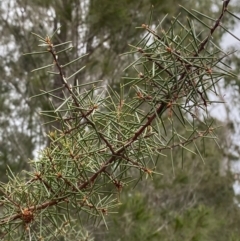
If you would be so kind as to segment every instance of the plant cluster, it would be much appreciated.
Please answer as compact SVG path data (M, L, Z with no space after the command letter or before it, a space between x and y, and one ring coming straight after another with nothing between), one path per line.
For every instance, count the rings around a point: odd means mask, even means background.
M230 0L223 2L223 6L217 21L196 11L191 12L182 7L196 22L188 19L186 25L180 22L178 17L174 18L169 29L164 30L162 26L165 18L156 26L151 26L151 22L140 27L144 32L143 37L127 54L134 55L135 61L124 70L133 69L136 73L123 77L119 94L99 80L82 84L80 79L75 85L71 85L71 79L84 69L84 66L70 76L65 76L65 69L80 60L83 56L67 63L62 63L61 54L69 51L72 47L69 42L54 45L54 38L61 29L57 29L51 36L44 37L34 34L39 40L41 50L29 54L51 55L53 61L33 71L38 71L51 68L47 73L58 77L61 82L61 87L49 90L44 90L37 96L44 95L48 98L52 106L52 110L40 112L56 126L48 135L51 144L42 151L38 159L31 162L32 170L24 175L14 176L9 169L9 182L1 185L1 216L0 223L1 237L10 240L50 240L61 237L78 237L86 240L90 239L89 235L75 228L76 222L83 222L88 218L92 223L105 221L105 216L115 211L115 206L120 204L120 195L124 187L132 183L136 184L143 178L161 174L156 168L156 164L165 158L165 150L170 150L170 154L177 148L202 156L196 143L197 139L211 138L215 140L213 121L208 118L208 106L212 103L211 94L218 95L215 86L218 81L231 74L222 60L231 53L225 53L212 41L212 37L217 28L223 27L221 22L225 14L230 13L227 8ZM214 22L212 28L199 19L198 14ZM184 131L179 132L176 128L176 123L180 123ZM188 148L189 143L194 143L196 152ZM196 31L202 23L205 31ZM174 161L171 154L172 168L174 174ZM58 96L59 90L63 94Z

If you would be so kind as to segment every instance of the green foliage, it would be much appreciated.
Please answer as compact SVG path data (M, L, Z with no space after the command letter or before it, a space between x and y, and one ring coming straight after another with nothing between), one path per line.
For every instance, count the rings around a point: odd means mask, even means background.
M44 66L37 67L32 71L46 71L54 80L53 88L41 91L34 99L44 95L52 109L43 109L41 113L55 128L48 134L49 146L42 151L38 159L31 162L31 171L19 176L13 174L9 168L9 182L0 186L2 195L0 227L2 237L11 240L67 240L72 239L89 240L93 238L84 230L86 219L92 224L108 225L108 217L119 208L119 214L123 219L119 221L115 216L109 224L110 239L133 240L180 240L207 240L219 232L219 226L225 221L221 218L222 210L231 203L233 193L230 187L231 179L229 174L221 180L218 171L219 165L212 153L213 143L216 138L216 129L208 115L208 107L212 102L208 96L209 92L217 94L215 86L220 79L231 75L227 68L222 68L222 60L228 55L212 42L212 37L227 10L229 1L225 1L218 18L210 29L205 22L197 17L195 13L182 8L198 22L188 20L185 26L178 17L173 19L169 27L163 27L164 18L158 25L143 24L141 28L145 32L138 35L143 37L127 54L133 56L134 62L124 69L132 68L123 79L119 93L97 81L80 83L76 77L83 71L83 66L70 74L71 66L78 65L79 57L68 62L66 52L70 49L69 42L55 43L54 39L57 35L58 29L50 36L34 35L38 38L40 50L25 55L39 54L43 56ZM204 32L196 32L196 26L202 25L208 30ZM102 13L110 16L116 12L114 7ZM204 171L204 156L212 164ZM71 20L71 11L69 7L64 18ZM119 11L116 19L124 18L126 13ZM171 170L173 177L160 175ZM116 225L125 231L123 233L115 232ZM132 185L140 187L135 191L129 191ZM237 236L238 231L234 230L230 235ZM96 235L96 239L102 240L102 235ZM67 32L60 30L60 36ZM216 206L216 199L222 204ZM107 8L103 3L100 7ZM125 202L120 206L120 200ZM70 81L75 78L74 84ZM93 19L96 24L100 22ZM147 181L141 182L146 177Z

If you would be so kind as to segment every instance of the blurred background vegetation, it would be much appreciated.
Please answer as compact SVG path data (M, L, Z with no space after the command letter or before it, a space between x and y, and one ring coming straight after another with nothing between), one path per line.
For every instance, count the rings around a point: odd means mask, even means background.
M0 27L1 31L0 48L0 68L1 72L0 87L0 149L1 181L7 182L6 171L7 164L16 174L23 169L29 169L28 160L37 157L38 151L48 145L48 140L46 134L51 129L51 125L43 125L47 120L38 114L40 110L46 110L50 108L49 103L46 98L28 99L43 90L50 88L57 88L61 84L58 78L52 78L44 72L30 73L32 69L43 65L50 61L37 56L22 56L23 53L32 52L32 46L36 46L36 40L30 32L51 34L56 28L61 27L56 39L56 44L71 40L76 47L65 56L66 62L88 52L88 55L75 65L86 65L86 69L74 78L81 83L100 79L117 91L121 77L132 73L124 73L123 69L132 61L134 56L120 57L121 54L129 50L128 44L138 42L142 34L136 27L148 22L151 9L153 8L152 24L157 24L167 13L169 18L165 22L165 28L180 11L179 4L196 10L215 19L221 8L222 2L215 0L204 0L200 1L190 0L76 0L2 0L0 4ZM107 218L108 229L102 224L94 228L87 220L85 226L92 234L95 240L170 240L213 241L240 240L240 214L238 198L233 189L233 183L238 181L238 175L231 171L231 161L239 159L238 143L235 138L238 130L238 122L231 110L231 105L227 103L221 106L226 118L216 118L215 123L220 126L218 136L218 145L212 140L199 142L205 163L197 156L189 152L185 153L180 150L175 150L173 159L175 170L173 174L171 159L161 157L158 162L158 170L164 176L157 176L152 180L143 180L135 187L129 184L120 195L121 204L117 214L109 214ZM239 110L239 79L224 79L219 87L220 91L229 93L235 106ZM237 55L228 59L235 73L239 76L239 59ZM236 26L235 20L225 18L223 24L229 30L233 30ZM238 15L240 11L240 5L233 2L228 6ZM220 45L224 31L218 31L214 40ZM180 18L182 22L186 21L187 13L183 11ZM80 67L72 65L72 73Z

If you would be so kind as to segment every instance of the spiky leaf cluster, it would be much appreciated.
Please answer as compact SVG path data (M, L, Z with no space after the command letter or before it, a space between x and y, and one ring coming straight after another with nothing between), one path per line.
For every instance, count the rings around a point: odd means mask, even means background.
M32 161L32 171L25 174L25 178L9 175L9 184L3 184L1 188L2 195L1 208L2 215L0 220L1 236L11 240L26 240L27 236L31 240L50 240L69 235L79 235L80 240L89 240L88 234L77 232L75 227L76 221L90 219L92 223L104 221L104 216L114 211L115 206L120 204L120 194L126 185L135 184L144 177L151 177L155 174L160 174L161 170L156 170L156 163L165 157L164 150L169 149L172 153L176 147L201 155L195 142L199 138L215 138L212 122L208 121L207 108L212 102L209 97L209 93L216 94L215 83L230 73L223 68L222 59L228 55L219 49L211 40L213 34L217 28L226 10L229 1L225 1L219 17L210 29L205 23L206 30L204 34L196 30L194 22L189 20L186 26L175 17L170 28L165 31L162 27L163 20L157 27L143 24L141 28L144 32L144 37L136 46L132 46L129 54L133 54L136 59L127 69L131 67L136 71L136 76L125 76L122 82L120 94L98 81L82 84L80 79L75 86L71 86L71 79L83 69L82 67L70 76L65 76L65 69L80 59L76 59L68 63L61 63L61 54L72 48L69 42L61 44L54 45L54 37L58 30L51 36L44 37L34 34L39 40L41 50L32 54L52 55L52 62L35 70L49 69L48 74L59 76L62 86L56 89L42 91L41 95L47 96L52 104L52 110L40 113L49 118L51 123L58 123L48 135L50 142L49 147L42 151L41 155L36 161ZM179 134L175 127L175 123L181 123L183 131ZM189 143L194 143L196 152L188 148ZM174 172L174 164L170 155L172 166ZM61 97L58 92L62 91Z

